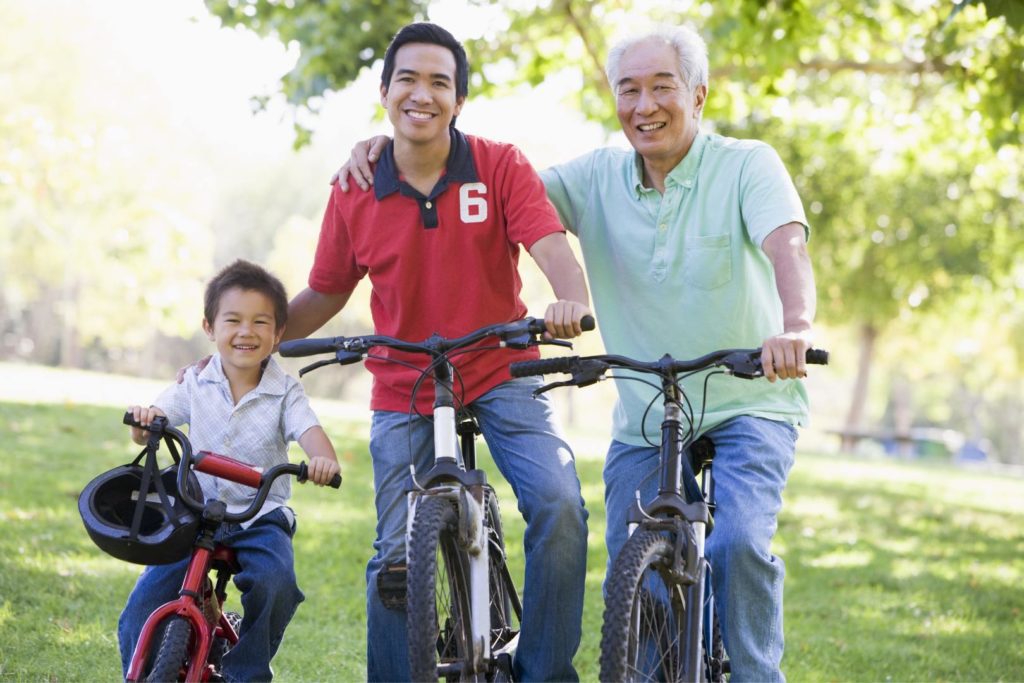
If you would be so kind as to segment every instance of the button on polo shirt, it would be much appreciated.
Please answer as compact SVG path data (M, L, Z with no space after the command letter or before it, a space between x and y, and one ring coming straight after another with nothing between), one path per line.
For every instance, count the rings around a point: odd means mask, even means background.
M378 202L394 192L399 192L404 196L415 199L419 207L424 228L430 229L438 227L437 198L453 183L469 183L478 181L468 140L459 132L453 129L452 142L445 173L441 176L429 194L425 196L406 182L399 173L394 158L394 142L389 143L374 171L374 191Z
M452 131L452 142L445 172L425 197L401 179L389 145L374 171L374 192L343 192L334 186L324 217L309 285L312 290L326 294L349 294L364 276L371 282L370 306L376 333L418 342L434 334L454 338L486 325L522 319L528 311L520 296L521 284L518 269L521 248L529 249L539 238L564 231L539 178L520 151L513 146ZM508 363L540 357L536 348L524 350L499 349L455 355L462 399L469 403L509 377ZM371 409L408 412L412 390L421 373L407 366L371 359L365 364L374 375ZM377 353L423 369L429 361L424 356L379 349ZM416 409L423 414L432 413L433 385L427 380L417 394Z
M564 225L579 237L596 311L607 351L650 361L668 353L680 359L693 358L716 349L759 346L765 338L783 331L782 313L771 265L760 247L766 235L791 221L807 225L801 201L777 153L764 143L699 133L686 156L666 177L664 195L643 185L642 160L633 150L603 148L540 174ZM766 382L714 377L709 386L703 432L741 413L799 424L806 420L807 400L802 383L793 381ZM635 381L621 380L613 424L613 437L629 444L644 445L644 434L657 441L663 413L656 390ZM704 393L702 375L683 381L694 407L699 407ZM643 414L655 400L644 424ZM653 334L639 335L637 330L652 330Z

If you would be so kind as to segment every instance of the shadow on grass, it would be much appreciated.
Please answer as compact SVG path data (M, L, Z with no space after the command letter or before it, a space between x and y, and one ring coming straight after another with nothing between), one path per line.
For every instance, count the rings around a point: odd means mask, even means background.
M886 482L884 466L875 479L844 480L818 472L794 472L780 524L779 543L787 565L786 592L787 655L783 666L793 680L1021 680L1024 676L1024 654L1019 645L1024 639L1021 614L1024 609L1024 594L1019 587L1024 574L1023 515L996 512L972 503L972 497L985 494L966 485L958 501L929 496L929 486L904 486ZM957 476L953 470L927 473L929 477Z

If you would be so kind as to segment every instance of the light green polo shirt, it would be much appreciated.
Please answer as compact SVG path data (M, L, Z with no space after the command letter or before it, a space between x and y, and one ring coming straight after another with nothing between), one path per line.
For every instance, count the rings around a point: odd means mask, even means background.
M783 332L783 317L772 266L760 244L775 229L792 221L808 226L801 201L779 156L768 144L699 133L687 155L666 179L664 195L643 186L639 155L632 150L604 148L540 173L564 226L579 237L598 322L607 352L652 361L667 353L679 359L690 359L718 349L759 347L764 339ZM751 415L798 424L806 423L808 404L802 381L746 380L717 374L709 381L702 434L736 415ZM613 416L613 438L626 443L644 445L644 433L657 444L664 410L657 390L636 380L616 380L619 398ZM704 373L685 380L683 385L698 418L703 398Z

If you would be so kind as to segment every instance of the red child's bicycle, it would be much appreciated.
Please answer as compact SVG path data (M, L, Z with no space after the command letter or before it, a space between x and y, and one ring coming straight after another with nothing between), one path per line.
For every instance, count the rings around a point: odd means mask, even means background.
M205 452L193 453L188 438L160 417L147 427L137 422L126 412L123 423L150 431L149 443L136 462L111 471L92 481L81 494L79 508L89 534L100 547L117 558L144 564L171 563L192 553L178 598L159 607L145 621L126 676L126 681L219 681L221 659L238 641L239 614L222 610L229 578L241 570L232 549L216 542L214 537L223 524L249 521L260 511L276 478L293 474L301 482L307 479L306 463L277 465L264 472L226 456ZM213 498L205 503L194 472L201 472L252 487L257 492L248 508L238 513L229 513L224 502ZM156 451L162 438L178 464L160 471L156 470ZM340 473L328 484L336 489L341 485ZM137 464L145 455L146 466Z

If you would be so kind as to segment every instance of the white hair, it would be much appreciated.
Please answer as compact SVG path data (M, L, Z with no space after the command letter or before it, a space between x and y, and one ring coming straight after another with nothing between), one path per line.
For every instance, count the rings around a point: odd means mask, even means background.
M703 39L689 26L662 26L643 33L620 40L609 51L606 63L606 74L610 85L615 89L618 79L619 65L622 57L630 48L643 43L651 42L662 43L670 47L676 52L681 76L691 90L699 85L708 85L708 67L707 48Z

